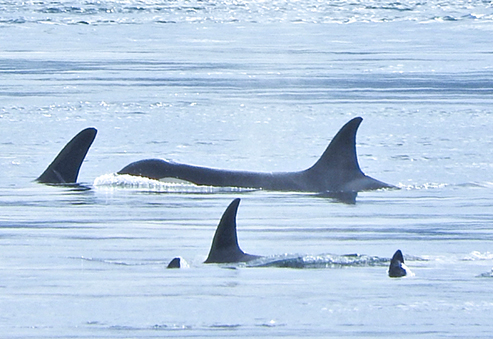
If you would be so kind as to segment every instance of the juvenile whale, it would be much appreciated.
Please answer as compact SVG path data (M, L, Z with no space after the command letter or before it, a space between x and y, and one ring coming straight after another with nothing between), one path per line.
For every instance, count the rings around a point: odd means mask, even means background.
M181 257L174 257L170 262L167 267L168 269L181 268L189 268L189 266L187 262Z
M258 172L225 170L182 164L160 159L148 159L134 162L121 169L117 174L125 174L156 179L173 178L187 181L198 185L253 188L278 191L293 191L322 193L333 192L340 193L365 191L386 188L395 188L395 186L382 182L365 175L361 170L358 162L356 150L356 132L363 118L357 117L349 121L339 130L317 162L311 167L302 171L290 172Z
M223 214L217 228L214 236L209 254L204 263L227 263L248 262L260 258L260 256L248 254L241 250L238 243L236 225L236 217L240 199L238 198L231 202Z
M50 184L71 185L76 184L80 168L85 157L96 136L97 132L96 128L86 128L73 137L60 152L53 161L39 177L35 181L46 184Z
M406 265L405 265L403 256L401 250L397 250L392 257L388 272L389 277L395 278L396 277L401 277L409 275L413 275L413 274Z

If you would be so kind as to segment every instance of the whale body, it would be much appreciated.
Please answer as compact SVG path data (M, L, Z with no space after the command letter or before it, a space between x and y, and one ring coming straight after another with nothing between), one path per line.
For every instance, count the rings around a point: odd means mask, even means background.
M158 180L168 178L180 179L199 185L226 187L233 187L254 188L277 191L291 191L324 193L328 192L355 193L362 191L375 190L385 188L396 188L396 187L365 175L361 170L358 162L356 150L356 132L363 118L356 117L345 124L334 137L323 154L315 164L309 168L301 171L291 172L264 172L238 171L218 169L177 163L160 159L147 159L131 163L120 170L117 174L125 174L145 177Z

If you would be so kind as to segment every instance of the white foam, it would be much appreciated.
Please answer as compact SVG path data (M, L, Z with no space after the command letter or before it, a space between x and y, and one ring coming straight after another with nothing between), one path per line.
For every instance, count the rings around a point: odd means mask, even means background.
M234 187L225 187L201 186L182 180L171 178L166 178L166 180L157 180L143 177L121 174L112 173L103 175L96 178L93 185L95 188L102 189L131 189L148 191L170 193L206 193L229 192L237 192L250 191L253 189Z

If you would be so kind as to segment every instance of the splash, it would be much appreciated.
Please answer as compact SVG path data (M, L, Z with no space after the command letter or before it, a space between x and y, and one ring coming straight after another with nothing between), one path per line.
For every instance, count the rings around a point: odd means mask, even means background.
M297 268L301 269L310 268L331 268L354 267L383 266L387 266L390 261L390 258L382 258L375 256L371 256L358 254L338 255L333 254L309 255L293 255L286 254L272 257L263 257L257 260L250 262L245 266L250 267L269 267L292 268Z
M477 276L477 277L482 278L493 278L493 267L490 272L483 273Z
M400 183L396 186L403 190L424 190L439 189L444 188L448 186L450 186L450 184L442 183L432 183L414 184L408 185L401 183Z
M192 183L175 179L167 179L164 181L129 175L123 174L121 175L113 173L109 174L103 175L95 179L93 186L99 189L129 189L160 193L209 193L232 192L248 192L254 189L232 187L224 187L202 186L196 185Z
M486 251L488 252L484 252L474 251L464 257L462 260L467 261L487 260L492 260L493 258L493 253Z

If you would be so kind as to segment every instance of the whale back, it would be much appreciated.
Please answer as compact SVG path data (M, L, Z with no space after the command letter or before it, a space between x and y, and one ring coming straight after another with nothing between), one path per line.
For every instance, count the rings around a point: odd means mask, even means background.
M367 176L362 172L358 163L356 148L356 133L362 121L362 117L356 117L349 121L340 129L316 163L308 169L292 172L256 172L224 170L181 164L158 159L146 159L132 163L124 167L118 174L127 174L147 177L152 179L175 178L191 182L198 185L239 187L254 188L279 191L293 191L325 193L330 192L334 194L345 193L344 197L351 195L354 201L357 192L385 188L395 188L395 187Z

